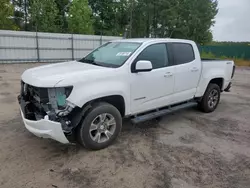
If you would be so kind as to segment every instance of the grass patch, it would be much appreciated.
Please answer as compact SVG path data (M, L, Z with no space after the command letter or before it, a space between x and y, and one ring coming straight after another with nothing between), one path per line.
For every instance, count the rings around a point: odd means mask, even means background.
M219 57L212 53L211 52L207 53L203 51L201 54L201 58L210 59L215 59L230 60L234 60L235 64L238 66L250 66L250 60L246 60L241 58L238 58L234 57L234 58L223 56L219 56Z
M250 66L250 60L238 59L234 59L235 64L238 66Z

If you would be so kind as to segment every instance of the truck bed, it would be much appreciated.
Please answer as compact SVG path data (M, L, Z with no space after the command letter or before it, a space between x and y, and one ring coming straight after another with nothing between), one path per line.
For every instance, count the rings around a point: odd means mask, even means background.
M232 60L227 60L215 59L201 58L201 61L204 62L218 61L223 62L227 61L231 61L232 63Z
M224 77L224 88L222 89L226 89L225 88L231 80L234 73L235 68L234 63L235 62L231 60L227 60L211 59L201 59L202 65L202 75L206 77L207 74L215 73L220 74L223 79Z

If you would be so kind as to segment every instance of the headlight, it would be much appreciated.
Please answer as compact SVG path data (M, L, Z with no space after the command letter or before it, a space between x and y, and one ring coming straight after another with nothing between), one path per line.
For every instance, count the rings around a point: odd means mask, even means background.
M74 86L70 86L68 87L49 88L48 91L49 99L51 106L52 104L52 108L57 109L64 109L66 106L66 99L68 98L72 91L73 87Z
M73 89L73 86L68 86L70 87L65 87L65 93L67 99L71 93Z
M72 91L73 87L67 87L63 88L56 88L56 100L59 107L65 107L66 105L66 98L68 98Z

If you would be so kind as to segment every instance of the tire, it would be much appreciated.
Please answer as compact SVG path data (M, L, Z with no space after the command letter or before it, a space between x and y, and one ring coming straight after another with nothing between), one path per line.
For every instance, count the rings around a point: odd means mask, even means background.
M112 105L108 103L102 102L101 102L94 105L93 106L88 112L86 116L84 117L82 122L79 126L77 130L77 138L78 142L86 148L92 150L98 150L103 149L107 147L113 143L118 136L121 130L122 126L122 118L120 113L117 108Z
M210 83L207 88L204 95L203 96L201 102L198 103L200 110L206 113L210 113L214 111L217 107L220 101L220 95L221 91L219 86L216 84L212 84Z

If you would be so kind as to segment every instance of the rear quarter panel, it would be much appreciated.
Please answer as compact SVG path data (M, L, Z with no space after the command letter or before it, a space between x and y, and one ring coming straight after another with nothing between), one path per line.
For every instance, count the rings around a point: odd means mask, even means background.
M219 61L221 60L215 61L216 60L212 61L202 61L202 71L201 76L197 90L196 95L196 97L200 97L203 96L210 81L215 78L221 78L223 79L223 83L222 90L224 90L228 85L231 82L232 78L231 79L234 63L235 62L227 60Z

